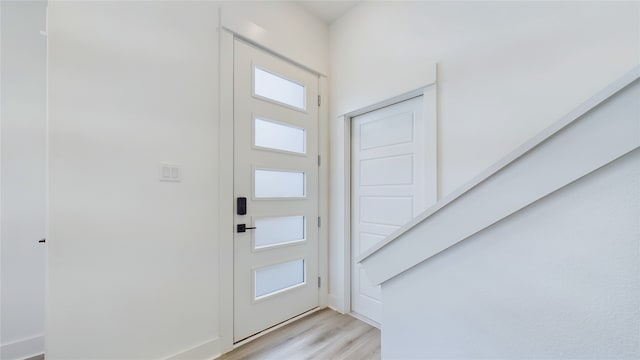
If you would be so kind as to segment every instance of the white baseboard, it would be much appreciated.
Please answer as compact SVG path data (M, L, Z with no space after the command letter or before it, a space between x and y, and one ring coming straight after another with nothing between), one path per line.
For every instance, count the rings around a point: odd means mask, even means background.
M354 312L349 312L351 313L347 314L355 318L372 326L380 330L381 330L381 324L365 316Z
M44 352L44 334L30 338L21 340L7 344L3 344L0 348L0 359L5 360L20 360L43 354Z
M346 313L344 304L343 303L342 299L338 298L335 294L329 294L328 297L328 307L342 314Z
M166 359L168 360L211 360L217 358L221 354L220 349L220 338L216 338L211 340L204 343L171 356Z

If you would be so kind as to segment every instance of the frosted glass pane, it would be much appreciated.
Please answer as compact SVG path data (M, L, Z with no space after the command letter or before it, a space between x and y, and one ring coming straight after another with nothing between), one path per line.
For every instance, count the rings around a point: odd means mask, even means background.
M256 67L254 69L254 84L255 94L300 109L306 109L305 99L306 95L305 87L302 85L284 78L272 73Z
M276 170L255 170L255 198L301 197L305 197L305 174L302 172L296 172Z
M300 128L285 125L256 117L254 133L255 135L254 144L257 146L299 153L305 153L305 130Z
M255 218L255 224L256 228L255 233L255 247L260 248L297 241L304 240L305 236L304 229L304 216L287 216L285 217L275 217Z
M304 260L301 259L262 268L255 270L255 299L265 296L305 283L304 266Z

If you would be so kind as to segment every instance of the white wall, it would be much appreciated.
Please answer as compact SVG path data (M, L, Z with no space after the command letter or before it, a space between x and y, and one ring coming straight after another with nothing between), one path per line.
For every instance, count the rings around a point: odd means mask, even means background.
M49 71L50 199L49 280L46 354L48 359L96 358L127 358L136 359L165 357L217 338L218 305L216 233L217 229L216 123L218 90L217 81L217 5L208 3L177 4L170 2L157 3L55 2L49 6ZM158 181L161 162L181 164L182 183L168 183Z
M240 35L294 62L320 74L327 76L329 71L329 45L328 26L322 20L311 14L304 8L287 1L236 1L222 3L222 25Z
M0 358L8 360L22 358L42 353L44 349L44 330L46 245L36 242L45 236L46 182L46 39L39 32L45 30L46 2L3 2L0 9L1 15L1 158L1 261Z
M494 358L501 359L554 359L601 358L632 359L640 358L640 223L640 149L629 154L457 245L383 284L384 303L382 349L383 357L390 359Z
M219 3L206 2L53 2L49 11L50 221L47 359L123 358L132 359L164 358L174 355L192 359L214 357L220 350L220 295L233 290L219 287L219 257L230 257L219 253L218 231L221 226L218 212L219 154L219 133ZM328 29L310 27L294 38L283 33L294 30L274 25L274 14L270 11L263 22L257 12L249 12L246 19L260 24L270 37L292 42L284 56L299 60L304 49L296 42L321 37L328 43ZM158 179L160 162L180 164L183 178L181 183L161 183ZM312 17L294 4L272 4L278 8L281 24L295 16ZM242 17L243 10L239 7L235 14ZM317 64L327 66L326 57Z
M330 27L331 68L331 183L331 213L330 255L332 272L330 289L334 307L347 310L348 304L344 303L344 197L344 123L336 120L337 116L349 111L371 88L389 82L399 88L398 79L404 80L407 91L419 86L411 75L423 73L425 66L438 62L439 196L447 195L633 67L640 62L640 4L606 2L366 2L357 6Z

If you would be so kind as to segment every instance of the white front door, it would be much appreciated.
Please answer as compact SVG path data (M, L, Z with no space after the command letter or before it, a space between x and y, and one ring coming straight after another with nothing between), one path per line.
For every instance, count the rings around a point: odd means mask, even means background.
M234 43L234 194L236 201L234 228L234 342L240 341L318 306L318 102L318 76L237 39Z
M414 98L352 118L352 219L351 224L352 274L351 305L352 311L379 324L382 316L381 291L379 286L373 286L361 266L356 261L362 254L420 213L429 205L427 162L427 136L425 126L423 96Z

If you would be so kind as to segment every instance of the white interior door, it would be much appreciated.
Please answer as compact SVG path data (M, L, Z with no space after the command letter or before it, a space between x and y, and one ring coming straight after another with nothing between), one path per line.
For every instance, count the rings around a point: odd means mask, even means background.
M377 323L381 321L382 310L380 286L373 286L362 268L356 261L359 256L413 218L428 206L427 156L427 136L425 126L423 96L414 98L352 118L352 203L351 238L352 258L351 305L352 311Z
M234 342L240 341L318 306L318 103L318 76L236 39L234 46L234 195L237 200L236 205L234 247Z

